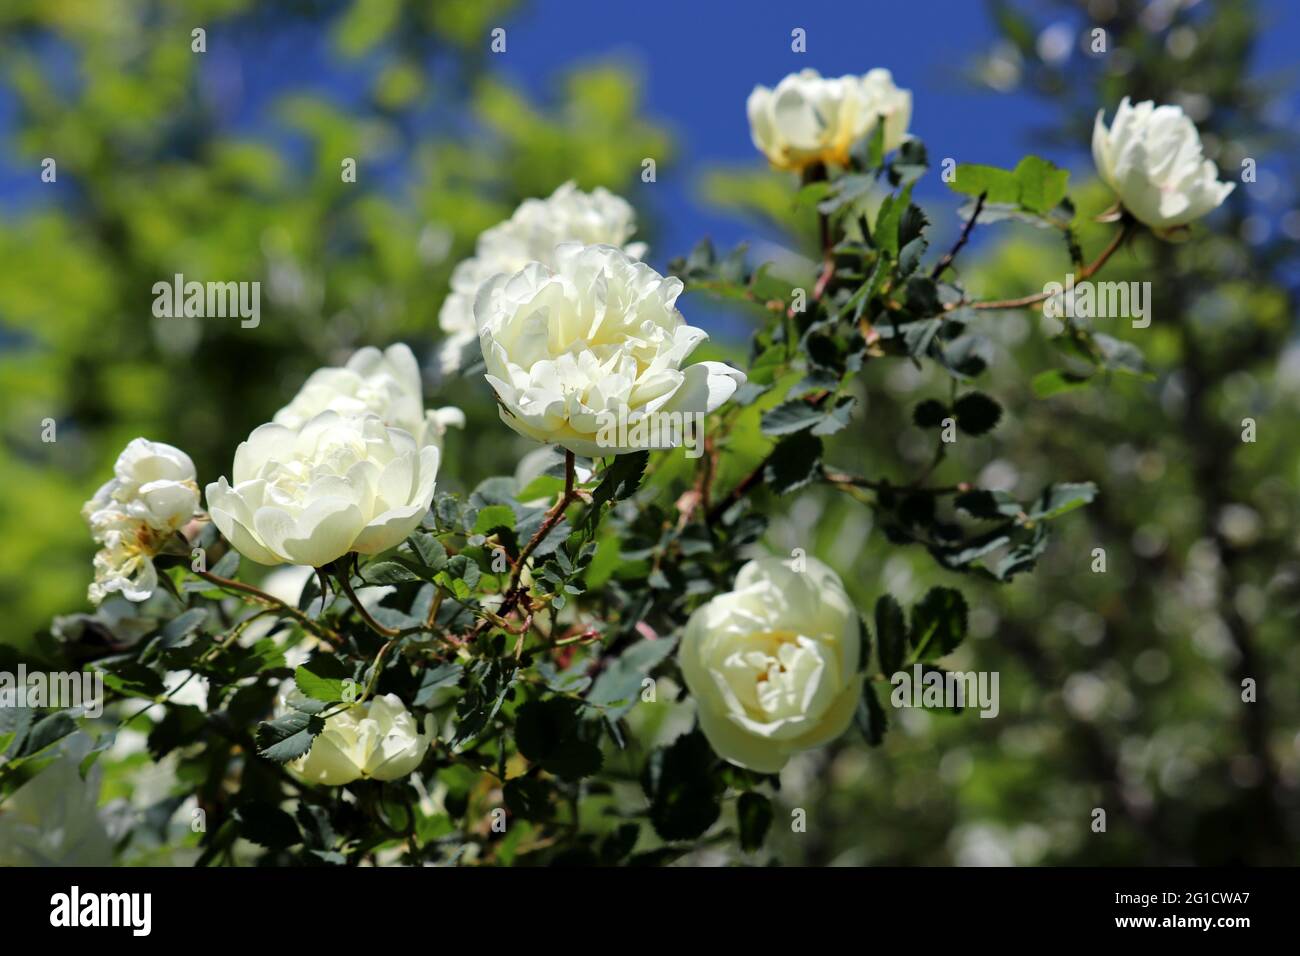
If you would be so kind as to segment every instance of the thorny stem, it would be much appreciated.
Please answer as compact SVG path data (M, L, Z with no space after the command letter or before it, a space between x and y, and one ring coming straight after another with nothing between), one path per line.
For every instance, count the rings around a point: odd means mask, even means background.
M576 471L575 453L566 449L565 456L565 486L563 494L546 516L538 530L525 546L515 561L511 579L502 602L495 615L503 619L517 606L524 592L521 581L528 559L561 521L568 506L580 496L575 486ZM485 629L486 621L476 629L476 633Z

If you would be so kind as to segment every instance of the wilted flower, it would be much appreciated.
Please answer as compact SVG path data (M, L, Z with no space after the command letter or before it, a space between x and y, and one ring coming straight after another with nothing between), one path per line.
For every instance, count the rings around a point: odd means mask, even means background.
M677 278L666 278L612 246L585 246L565 244L556 249L554 270L535 262L512 276L496 276L480 292L475 305L487 377L499 400L501 420L523 436L560 445L580 455L596 457L632 451L636 447L613 446L602 438L614 418L637 419L651 415L702 415L717 408L746 380L743 373L720 362L704 362L682 368L683 361L707 336L703 330L688 325L674 304L683 287Z
M258 427L236 451L230 484L225 477L207 486L206 494L212 521L237 550L258 563L272 565L285 562L320 567L352 551L371 555L397 545L420 523L431 503L441 453L435 444L418 445L409 432L388 426L376 415L347 416L325 410L295 430L272 422Z
M1095 121L1092 145L1093 157L1100 177L1115 191L1124 207L1137 219L1164 236L1220 206L1236 185L1218 181L1214 163L1203 157L1201 142L1194 124L1178 106L1157 106L1149 100L1132 106L1126 96L1121 102L1109 130L1103 122L1104 111L1099 110Z
M409 431L419 444L440 444L448 426L464 427L464 413L454 406L425 411L419 366L410 348L399 342L382 352L373 347L364 347L353 354L345 366L321 368L312 374L292 400L272 417L274 422L295 430L323 411L333 411L346 416L370 413L378 415L386 425Z
M340 787L361 778L390 781L405 777L418 767L434 738L433 716L426 714L423 734L416 721L396 695L386 694L350 707L328 718L322 733L315 738L308 754L288 763L288 769L307 782Z
M478 238L475 256L458 264L451 278L452 291L444 301L439 316L440 325L449 336L442 349L442 364L446 371L461 366L464 349L479 336L474 314L474 298L484 283L498 273L513 274L534 260L553 268L555 247L564 242L620 246L629 257L639 260L645 253L645 243L628 243L636 228L635 210L625 200L600 187L587 194L577 189L573 182L565 182L548 199L526 199L509 219L483 232Z
M791 754L825 744L843 732L852 720L861 692L859 618L838 577L829 567L808 556L801 571L793 560L769 557L749 562L739 571L732 591L715 596L691 615L678 656L689 691L696 700L700 727L718 754L732 763L765 773L779 771Z
M910 91L896 88L889 70L877 68L862 76L847 75L836 78L823 78L814 68L785 76L774 89L756 85L746 102L753 143L776 168L798 171L817 162L847 165L852 144L873 132L878 122L884 121L884 150L896 149L905 137L910 120L912 103Z
M157 586L157 575L152 558L164 547L170 537L182 529L198 508L199 495L193 463L185 453L167 444L136 438L129 443L115 462L114 478L102 485L81 510L95 540L103 546L94 558L95 578L88 591L88 598L97 605L111 593L120 593L130 601L145 601Z

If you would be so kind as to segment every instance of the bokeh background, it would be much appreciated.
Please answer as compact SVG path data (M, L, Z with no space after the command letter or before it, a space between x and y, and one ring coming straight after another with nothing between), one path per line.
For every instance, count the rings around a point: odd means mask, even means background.
M7 0L0 14L0 654L40 661L39 635L54 616L84 610L93 546L78 513L128 439L140 434L186 448L205 482L226 471L236 443L289 398L315 366L341 363L356 346L404 341L431 358L450 271L482 230L566 180L612 188L637 206L651 264L662 270L706 234L722 247L748 239L753 260L809 251L810 224L792 209L793 184L768 170L750 144L743 103L750 89L808 65L830 75L885 66L915 95L913 130L939 159L1010 166L1031 150L1074 170L1070 190L1083 214L1097 214L1112 200L1092 179L1088 146L1094 113L1126 96L1182 104L1227 179L1250 158L1258 171L1191 242L1174 246L1143 239L1112 261L1106 276L1153 283L1150 329L1107 328L1142 349L1156 374L1042 400L1027 385L1032 373L1062 364L1037 313L989 316L987 389L1008 411L994 436L950 457L939 477L1032 494L1049 480L1096 481L1100 500L1056 525L1054 543L1037 571L996 588L939 571L924 553L886 545L862 505L826 488L780 501L768 544L804 548L835 565L865 609L885 590L908 602L936 583L961 586L972 605L974 636L951 665L1001 673L1000 717L891 711L896 727L877 751L850 737L789 764L778 802L809 810L807 833L773 832L771 854L786 863L1300 863L1299 441L1300 353L1294 330L1300 227L1297 190L1300 6L1244 0L754 4L368 0L263 4L242 0ZM855 472L902 478L930 453L909 412L941 383L904 362L874 362L862 376L863 420L835 438L827 459ZM429 377L429 404L460 404L471 425L451 438L439 485L453 491L512 468L529 446L499 425L485 383ZM1028 227L981 226L960 265L964 281L983 296L1022 294L1067 267L1063 250ZM262 325L242 330L237 320L152 318L152 284L175 275L262 283ZM715 353L740 359L757 317L690 292L681 308L712 333ZM932 169L916 193L938 221L936 243L956 234L958 202ZM647 713L645 734L670 733L675 716L668 707ZM1108 52L1091 55L1089 30L1107 30ZM1108 808L1107 833L1089 830L1092 807ZM339 181L343 157L358 161L358 183ZM807 53L790 52L792 28L807 30ZM57 159L57 182L41 182L42 158ZM506 52L489 51L492 28L506 29ZM190 52L193 28L205 28L207 53ZM1242 703L1240 683L1256 680L1258 701ZM1091 571L1095 547L1107 549L1107 572ZM57 420L57 442L41 441L43 419ZM725 851L701 850L692 862L725 862ZM1104 240L1105 227L1083 232L1089 250ZM1255 443L1240 438L1246 417L1258 423ZM656 160L656 181L641 180L644 158ZM131 796L119 778L104 799Z

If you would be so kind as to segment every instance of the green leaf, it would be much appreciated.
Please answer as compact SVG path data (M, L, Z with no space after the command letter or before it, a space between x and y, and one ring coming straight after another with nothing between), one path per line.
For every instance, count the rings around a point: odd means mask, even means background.
M953 651L964 639L967 632L967 606L963 595L956 589L937 587L931 589L913 609L909 639L913 649L912 658L918 661L935 660Z
M997 203L1018 204L1020 196L1020 183L1012 172L992 166L972 164L958 164L954 178L948 185L955 191L967 195L978 196L982 193L986 195L986 203Z
M949 185L956 192L973 196L985 195L986 207L1002 205L1024 208L1040 216L1045 216L1056 208L1065 197L1068 183L1068 172L1039 157L1030 155L1023 158L1013 171L983 165L959 164L954 179ZM990 207L989 211L991 218L996 210ZM981 222L986 220L981 212Z
M850 423L853 409L856 404L857 400L854 396L841 396L831 408L824 413L820 421L812 427L811 434L821 436L837 433Z
M76 720L67 710L60 710L47 715L32 724L25 737L19 756L24 757L33 756L65 737L73 733L77 728Z
M1061 483L1052 485L1045 489L1029 513L1029 517L1034 520L1049 520L1060 516L1085 505L1093 501L1097 494L1097 486L1091 482L1083 483Z
M586 525L593 528L599 519L601 505L607 502L626 499L634 494L640 486L649 457L648 451L640 451L629 454L617 455L606 469L600 482L592 493L592 506L587 510Z
M416 531L406 541L412 558L416 559L431 572L435 572L443 567L447 560L447 554L445 548L435 536L429 533Z
M824 413L820 407L802 399L794 399L783 403L763 413L761 420L761 427L764 434L772 436L791 434L810 428L823 419Z
M549 772L566 779L574 780L597 772L601 768L602 760L599 747L579 735L581 729L576 703L562 698L550 698L543 700L530 702L521 707L516 716L516 742L520 753Z
M698 729L680 736L668 747L654 752L647 764L642 784L651 798L650 818L656 832L664 841L692 840L700 836L715 823L721 812L719 797L720 785L714 774L717 759L703 734Z
M152 699L163 693L165 689L164 683L158 673L130 658L110 664L101 661L97 666L106 687L119 693Z
M1037 397L1044 398L1061 393L1088 387L1092 377L1088 375L1082 375L1062 370L1054 370L1041 372L1031 380L1031 388Z
M284 810L269 803L251 802L242 805L233 811L233 815L240 823L239 835L249 841L269 849L284 849L302 842L302 836L292 816Z
M644 639L630 646L600 672L587 695L589 703L602 707L605 715L610 719L618 719L626 715L639 700L643 681L656 667L670 656L677 645L676 638L659 638L654 640Z
M258 725L257 740L260 755L275 762L284 763L302 756L310 750L314 737L324 730L324 722L320 717L295 710L289 713Z
M821 472L822 441L805 430L782 439L775 448L764 472L765 482L778 494L784 494L805 486L817 479Z
M516 515L514 511L509 505L500 504L487 506L479 511L475 521L473 531L477 534L488 534L499 529L514 531Z
M986 433L996 426L1002 415L1001 406L994 400L980 392L972 392L958 398L953 407L954 413L958 427L967 434L978 435Z
M906 644L906 625L902 608L891 595L885 594L878 599L875 606L875 625L878 653L882 674L888 676L899 670L903 662Z
M337 655L329 654L319 654L295 670L294 680L299 690L309 697L322 702L344 701L345 681L353 678L353 671L341 662Z
M762 846L774 817L772 805L768 798L754 791L748 791L741 794L737 802L737 815L742 849L748 852L754 851Z
M437 696L438 692L458 685L464 669L460 663L446 662L424 671L419 688L413 701L414 707L425 707L430 706Z
M870 746L878 746L882 743L888 724L888 718L877 696L874 684L869 677L864 679L862 693L855 714L855 723Z
M552 799L555 789L543 780L533 777L516 777L506 782L503 791L506 806L512 814L523 819L544 822L552 816Z
M361 573L366 583L372 585L395 585L419 581L423 579L403 562L396 560L385 560L368 564L362 569Z
M1019 201L1022 206L1040 214L1046 214L1055 208L1066 196L1069 172L1059 168L1050 162L1039 157L1031 155L1021 159L1014 172L1020 190Z

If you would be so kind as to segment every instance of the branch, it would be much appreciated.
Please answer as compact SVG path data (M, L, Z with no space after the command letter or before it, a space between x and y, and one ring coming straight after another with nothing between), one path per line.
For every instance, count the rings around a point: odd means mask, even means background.
M388 627L375 620L356 595L350 582L350 572L342 567L335 567L335 573L345 594L365 623L378 634L387 638L396 638L404 633L401 629Z
M964 225L957 240L952 247L936 264L931 273L931 278L937 280L946 268L950 266L957 255L966 244L985 202L987 191L980 193L971 216Z
M532 538L523 549L514 563L514 569L502 603L496 613L502 619L517 606L524 590L521 585L521 579L527 560L560 522L568 506L579 497L575 487L575 479L576 469L574 452L566 449L565 458L565 486L563 494L546 516L542 524ZM485 626L480 624L479 631Z
M290 605L252 585L219 576L207 571L190 570L196 575L223 589L240 593L251 597L258 602L284 612L296 620L315 635L336 645L342 642L340 636L312 619L297 608Z
M1055 293L1043 292L1014 299L956 303L949 307L949 310L965 305L978 310L1009 309L1028 307L1044 301ZM1132 232L1132 223L1126 220L1107 246L1094 262L1084 267L1078 275L1076 281L1086 280L1100 270L1118 249L1122 243Z

